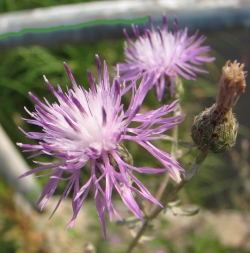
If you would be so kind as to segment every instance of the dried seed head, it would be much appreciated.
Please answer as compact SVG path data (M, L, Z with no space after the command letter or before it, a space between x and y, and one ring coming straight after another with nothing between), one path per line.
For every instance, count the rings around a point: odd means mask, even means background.
M240 64L235 61L232 63L228 60L225 65L222 69L222 75L220 80L219 89L218 96L217 94L216 104L202 112L195 117L193 125L191 129L191 135L196 145L203 151L212 153L217 154L225 152L226 150L230 150L235 144L238 128L238 123L232 112L232 108L235 104L242 93L244 92L246 84L245 81L245 74L246 74L243 70L244 64Z
M217 107L219 111L222 110L230 110L236 103L238 99L245 90L246 85L245 80L246 72L243 71L244 64L237 63L236 59L233 63L229 61L227 61L225 65L222 69L222 74L219 85L219 90L216 101Z

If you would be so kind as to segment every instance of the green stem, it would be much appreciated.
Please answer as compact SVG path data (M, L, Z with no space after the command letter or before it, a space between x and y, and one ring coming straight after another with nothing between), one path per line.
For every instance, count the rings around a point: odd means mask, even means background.
M142 224L142 225L139 231L136 236L135 238L134 236L134 238L129 246L128 250L125 252L128 253L132 252L132 250L137 244L139 240L144 233L147 229L149 221L147 218Z
M159 188L155 196L156 199L160 202L161 199L163 194L164 193L169 181L169 171L165 172ZM172 138L173 138L172 142L171 151L171 157L174 159L176 159L178 147L178 125L176 125L173 129ZM173 112L174 116L180 115L181 113L181 107L180 107ZM153 212L155 208L155 206L152 202L151 208L149 208L149 212ZM180 106L179 102L177 105L179 105Z
M162 204L163 208L159 206L152 212L152 214L145 218L143 222L141 227L136 236L132 241L126 253L131 253L133 248L136 246L139 241L141 237L147 229L149 222L155 218L167 205L176 195L191 178L197 173L198 169L207 156L207 152L200 151L199 152L193 163L191 165L190 169L185 173L181 174L181 180L172 190L167 196L165 200L164 200Z

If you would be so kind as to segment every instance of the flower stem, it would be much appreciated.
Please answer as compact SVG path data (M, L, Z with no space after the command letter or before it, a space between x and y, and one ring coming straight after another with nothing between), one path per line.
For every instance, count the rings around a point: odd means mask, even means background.
M165 172L159 188L155 196L155 197L159 202L166 188L169 181L170 175L169 177L169 172ZM149 211L150 213L154 211L156 206L154 204L152 205L151 206L151 207Z
M173 129L172 136L173 140L172 141L171 152L171 156L174 160L175 159L177 158L178 144L178 125L176 125ZM169 177L169 172L165 172L162 180L155 196L158 201L160 201L165 190L168 184L170 176ZM174 116L177 116L181 114L181 108L179 102L176 105L180 107L173 112ZM149 208L149 212L153 212L155 208L155 205L152 203L151 207Z
M128 250L125 252L128 253L132 252L132 249L136 246L139 241L139 240L144 233L147 229L149 221L148 219L145 219L143 222L141 227L139 231L136 236L135 238L134 236L134 238L129 246Z
M167 205L170 202L189 180L193 178L193 177L197 172L199 167L205 159L208 153L201 151L200 150L197 156L191 165L190 169L185 173L181 173L181 180L172 190L167 196L163 202L162 204L163 208L159 206L152 212L152 214L145 218L143 222L141 227L136 236L132 241L126 253L131 253L133 248L136 246L139 241L141 237L147 229L148 226L151 220L153 220Z

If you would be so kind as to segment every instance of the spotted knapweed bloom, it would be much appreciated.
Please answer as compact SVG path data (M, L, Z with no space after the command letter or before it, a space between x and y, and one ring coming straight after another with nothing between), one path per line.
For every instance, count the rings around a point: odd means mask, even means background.
M69 67L63 63L74 88L68 88L65 94L59 85L57 92L45 77L44 78L50 90L58 101L51 104L44 98L45 102L40 101L34 94L28 93L35 102L35 112L30 112L26 110L33 119L25 119L28 123L36 125L42 128L42 132L26 132L20 129L28 138L39 140L37 145L17 143L25 152L38 151L32 157L45 154L57 158L57 161L46 164L36 161L40 166L20 176L21 178L33 173L50 170L46 175L50 177L41 194L38 204L43 200L42 209L54 193L60 180L67 181L67 185L52 215L53 215L63 198L67 197L72 190L73 194L72 201L73 216L66 228L73 226L78 213L90 190L93 186L95 204L99 218L102 224L104 237L106 233L104 211L106 207L111 221L114 213L120 221L121 219L112 202L112 193L115 189L119 194L124 204L139 218L144 217L135 199L134 193L156 204L161 205L150 193L147 189L136 177L133 172L153 174L168 171L174 175L174 168L183 171L179 164L167 153L154 146L150 141L163 138L163 132L179 124L183 119L184 115L165 117L176 109L176 102L145 113L139 113L140 106L148 90L146 83L152 81L146 77L142 79L143 84L137 89L134 85L130 103L126 111L120 100L129 88L120 84L118 76L114 78L112 85L110 85L108 69L105 61L103 67L103 77L101 63L97 55L98 84L95 84L95 80L90 72L87 73L91 89L87 90L77 85ZM139 144L162 164L162 168L134 167L132 158L122 141L133 141ZM85 182L80 185L80 175L83 171L81 178L85 178ZM137 126L129 126L133 122L137 122Z
M151 30L144 28L144 35L140 35L138 26L132 26L133 31L136 38L135 42L131 39L125 29L124 32L128 42L127 44L125 41L125 63L120 63L119 65L121 77L121 80L131 80L138 79L143 73L153 77L153 84L155 87L158 100L161 101L164 95L164 92L170 90L171 97L174 95L175 85L175 80L179 75L189 80L196 80L196 72L208 73L197 65L201 65L205 62L211 62L216 58L206 56L202 54L210 50L210 46L201 46L206 37L202 35L197 40L198 31L192 36L188 38L188 28L181 30L178 29L178 23L177 18L175 18L174 25L174 31L173 33L168 30L167 16L163 15L163 29L158 28L156 30L150 16L149 19Z

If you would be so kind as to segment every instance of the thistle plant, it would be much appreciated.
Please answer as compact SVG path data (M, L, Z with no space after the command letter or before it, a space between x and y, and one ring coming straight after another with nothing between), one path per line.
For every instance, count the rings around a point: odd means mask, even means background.
M129 44L125 44L125 62L117 65L114 79L111 83L106 61L102 64L97 54L96 57L98 78L96 82L89 70L87 74L90 86L88 90L78 85L68 65L63 63L73 88L68 87L65 93L59 84L56 91L44 75L47 86L54 96L56 101L51 104L44 97L44 102L30 92L30 97L35 101L35 112L25 109L32 119L24 119L26 122L40 127L40 132L27 132L19 128L28 138L37 140L37 144L17 143L26 152L37 152L29 157L38 157L44 155L56 158L55 162L48 163L33 161L40 166L20 176L22 178L34 173L47 171L48 181L43 190L37 204L42 203L42 209L53 195L60 181L67 181L66 186L52 214L56 211L62 200L72 192L72 205L73 215L66 227L72 227L76 220L79 212L92 189L94 193L94 200L98 216L100 220L104 237L106 237L106 227L105 210L111 222L116 215L119 225L127 225L133 223L135 229L133 233L134 237L126 252L131 252L138 243L143 241L144 235L152 221L164 210L170 206L170 202L175 198L178 192L197 172L208 153L219 154L231 149L236 141L238 123L232 112L232 108L245 89L245 78L246 74L243 70L244 64L228 61L223 68L216 103L195 117L191 130L191 136L194 143L185 146L198 148L199 153L186 171L178 162L178 127L184 120L179 101L183 95L180 91L183 87L181 77L191 80L195 80L197 72L208 73L198 66L216 59L205 54L210 50L210 46L201 46L205 39L203 35L197 39L198 31L194 36L188 37L188 29L179 30L177 21L175 17L173 34L168 29L167 18L163 14L163 29L155 28L150 16L149 21L151 30L145 29L144 35L140 36L138 27L132 27L136 38L134 42L124 31ZM148 166L138 167L133 158L133 153L127 147L127 143L132 141L137 144L158 161L161 166L156 168ZM153 86L156 90L156 99L160 102L169 90L171 99L165 104L154 110L140 111L141 107L148 92ZM153 194L137 177L138 173L151 174L164 173L157 192ZM115 190L132 215L127 220L120 216L113 202L113 194ZM160 140L167 140L172 142L172 151L166 151L158 148L155 143ZM132 94L127 110L122 100L125 94ZM173 185L172 190L164 196L171 176ZM79 177L84 170L84 183ZM148 206L144 204L145 199L149 202ZM196 214L195 210L189 214Z
M216 102L211 108L207 109L195 117L193 125L191 129L191 134L195 145L190 145L190 147L197 146L199 150L197 156L190 166L188 170L180 175L180 180L164 199L161 203L166 208L176 195L181 188L190 180L193 178L198 171L198 169L205 159L208 153L219 154L228 150L235 145L238 128L238 123L235 117L232 113L232 107L234 106L241 95L245 90L246 85L245 80L246 72L243 72L244 64L237 63L237 61L232 62L228 61L222 69L222 73L219 85L219 89ZM160 207L156 207L148 216L144 221L138 230L137 235L133 240L128 248L127 253L132 252L132 250L137 244L147 229L151 221L156 218L158 214L163 211ZM193 214L198 213L194 209Z

